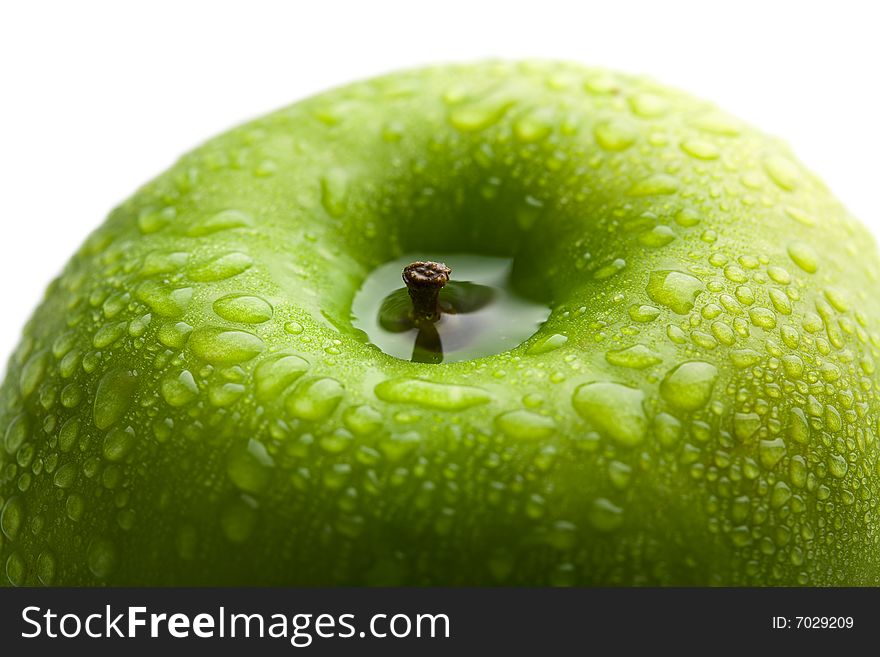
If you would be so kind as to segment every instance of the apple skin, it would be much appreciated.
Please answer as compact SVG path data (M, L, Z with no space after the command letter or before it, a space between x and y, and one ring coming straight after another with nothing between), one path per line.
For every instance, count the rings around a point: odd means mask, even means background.
M38 585L873 585L880 583L878 539L878 257L870 234L784 146L703 102L646 80L560 62L491 62L402 72L325 93L234 129L195 150L112 212L52 283L10 361L0 396L0 557L8 584ZM511 351L472 361L436 365L405 362L382 354L351 327L349 305L371 269L403 253L433 251L514 255L516 278L552 303L551 318L532 339Z

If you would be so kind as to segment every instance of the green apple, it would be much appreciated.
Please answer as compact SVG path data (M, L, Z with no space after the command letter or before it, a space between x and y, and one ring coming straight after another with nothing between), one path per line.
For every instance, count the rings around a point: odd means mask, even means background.
M210 140L118 207L69 262L26 327L0 393L0 553L6 581L18 585L487 585L876 585L880 582L878 420L878 258L871 235L783 145L700 100L641 79L565 63L489 63L428 68L362 82L300 102ZM516 345L468 359L403 359L382 352L352 321L352 299L375 269L406 254L429 261L434 253L511 257L515 281L547 306L547 321ZM429 311L416 322L426 333L433 330Z

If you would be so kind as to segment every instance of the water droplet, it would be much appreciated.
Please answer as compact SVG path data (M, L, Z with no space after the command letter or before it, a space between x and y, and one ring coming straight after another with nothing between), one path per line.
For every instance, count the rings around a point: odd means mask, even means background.
M94 400L94 423L100 429L107 429L123 417L131 405L138 386L138 376L136 372L123 369L114 369L107 372L99 381Z
M145 276L150 276L159 274L176 272L184 268L189 257L189 254L185 252L158 252L150 252L144 259L144 263L141 268L141 274Z
M651 230L640 235L638 240L642 245L654 248L660 248L674 241L676 236L672 229L664 225L658 225Z
M593 132L597 142L602 149L611 152L620 152L630 147L636 140L638 136L638 131L631 122L623 120L610 120L598 123L595 127Z
M234 543L243 543L251 536L255 528L257 520L257 506L255 500L243 495L241 499L236 500L224 509L221 516L221 526L227 539Z
M374 390L377 397L383 401L391 403L403 403L447 411L460 410L487 403L491 400L489 393L481 388L460 385L436 383L417 379L404 378L402 379L391 379L378 384Z
M15 541L23 524L25 515L23 505L21 501L18 497L14 496L7 500L0 511L0 529L5 536L11 541Z
M24 586L27 579L27 567L25 562L19 552L13 552L7 559L5 566L5 571L8 581L14 586Z
M725 136L735 136L739 135L741 131L740 124L736 119L720 112L714 111L697 118L691 124L696 128L704 132Z
M185 322L176 322L172 323L167 323L161 326L157 334L160 343L167 347L174 349L179 349L183 347L193 330L192 326Z
M49 360L49 353L46 351L40 351L31 356L22 368L19 379L19 383L22 397L26 399L32 395L43 381L45 377Z
M216 365L232 365L242 363L253 359L263 351L265 346L262 340L254 334L243 331L210 326L197 328L189 338L188 345L195 355L204 361Z
M789 256L792 260L799 268L808 273L815 273L818 268L818 257L814 249L809 245L803 242L794 242L789 245L787 250Z
M348 205L348 201L350 181L350 176L347 171L341 168L333 168L321 177L320 183L321 187L321 201L322 205L328 214L332 217L338 218L344 215Z
M192 237L200 237L212 234L218 232L236 228L249 227L253 225L253 218L247 213L232 209L222 211L207 218L197 221L188 229L187 234Z
M78 474L78 467L73 463L66 463L58 468L54 473L53 482L56 487L63 489L67 489L74 485Z
M700 280L689 274L673 270L663 270L650 273L649 281L646 290L651 299L655 302L668 307L677 314L687 314L694 306L695 299L703 289L703 285Z
M94 539L88 548L87 555L87 563L90 571L99 579L105 579L111 576L116 570L118 566L118 553L116 547L109 539Z
M627 193L631 197L640 197L656 195L668 195L677 192L680 186L680 181L673 176L666 174L654 174L641 180L633 185Z
M829 471L835 478L842 478L846 476L848 469L848 465L846 459L842 456L838 454L832 454L829 458L828 465Z
M720 151L716 145L709 141L697 139L690 139L682 142L681 147L684 152L698 159L705 160L711 160L716 159L720 156Z
M253 260L249 255L239 252L232 252L211 258L206 261L190 265L187 270L187 275L191 280L199 282L213 282L228 279L246 271L253 266Z
M191 372L187 370L177 372L173 372L166 375L162 380L160 387L161 393L166 402L173 407L181 407L186 405L193 401L198 397L199 389Z
M28 438L29 432L29 424L27 415L23 413L15 417L8 426L4 438L4 443L5 451L9 454L15 454Z
M273 308L268 302L257 296L242 294L231 294L220 298L214 302L213 309L216 314L227 321L254 324L263 323L273 318Z
M800 209L795 207L788 206L785 209L786 214L791 218L804 225L810 227L817 225L818 222L815 217Z
M763 164L765 170L771 179L782 189L788 191L794 190L798 185L800 177L800 173L796 165L790 160L782 156L775 155L765 158Z
M610 532L616 530L623 524L624 516L623 509L617 506L605 498L597 498L593 500L588 513L589 520L592 526L597 530L601 532Z
M777 438L770 440L761 440L759 443L759 459L762 466L766 469L770 470L786 455L786 448L785 443L782 438Z
M597 429L622 446L630 447L637 445L643 441L646 435L648 423L643 407L644 393L640 390L619 384L608 382L595 382L581 385L574 392L572 403L579 415L591 423Z
M533 355L548 353L554 351L567 343L569 337L559 334L554 334L540 339L529 347L526 353Z
M629 105L634 114L643 118L654 118L663 115L667 110L669 105L666 99L652 93L644 92L635 94L629 98Z
M308 361L289 352L281 352L260 363L254 371L254 377L256 385L258 398L268 401L279 398L286 389L295 381L307 372L310 366Z
M748 413L736 412L733 421L734 434L740 442L746 442L751 439L761 426L761 418L755 413Z
M556 428L556 424L551 418L524 410L516 410L503 413L495 418L495 426L503 433L511 438L527 440L535 440L547 437L553 434Z
M346 427L354 434L358 436L365 436L372 435L382 427L383 423L382 415L376 410L368 405L364 404L348 408L343 414L343 421Z
M209 403L213 406L219 408L227 407L236 402L246 391L245 385L236 383L228 382L221 385L212 385L209 389Z
M634 305L630 307L628 312L631 319L636 322L641 323L648 323L656 319L659 315L661 311L660 309L649 305Z
M547 106L542 106L531 111L517 119L514 125L514 132L517 138L522 142L527 143L531 143L543 140L550 135L554 127L558 122L554 108Z
M490 94L488 95L481 95L478 99L453 107L449 114L449 120L453 127L463 132L471 132L483 130L497 123L515 102L505 94Z
M36 575L41 584L45 586L51 586L54 582L56 574L56 560L52 553L47 551L43 551L38 555L36 562Z
M271 480L274 463L266 448L261 442L251 439L247 443L235 447L227 454L226 468L227 474L232 482L242 491L252 493L261 493L266 489Z
M107 433L104 440L102 453L105 459L111 462L118 462L124 460L131 451L135 443L135 433L133 427L128 427L124 429L116 428Z
M776 327L777 323L777 316L772 310L760 307L756 307L749 310L749 316L751 321L754 326L762 328L766 330L770 330Z
M316 378L301 382L287 398L285 404L286 410L293 416L301 419L315 422L327 419L335 410L344 396L344 388L340 382L332 378Z
M143 234L151 234L160 231L173 221L176 217L176 210L172 207L160 208L145 208L140 211L138 215L138 227Z
M193 291L192 287L175 288L153 281L147 281L138 287L135 293L137 299L148 306L155 313L164 317L175 318L184 314L188 308L193 296Z
M637 369L643 369L661 363L662 359L658 354L642 344L636 344L624 349L606 352L605 357L610 364L622 367Z
M304 328L301 323L295 321L291 321L286 323L284 328L286 332L292 335L298 335L304 332Z
M70 451L74 446L79 435L81 421L75 417L71 417L63 424L59 432L58 441L58 447L61 452L65 453Z
M709 401L718 373L717 368L712 364L701 361L688 361L674 368L667 373L660 385L661 396L673 407L688 411L694 411L700 409Z

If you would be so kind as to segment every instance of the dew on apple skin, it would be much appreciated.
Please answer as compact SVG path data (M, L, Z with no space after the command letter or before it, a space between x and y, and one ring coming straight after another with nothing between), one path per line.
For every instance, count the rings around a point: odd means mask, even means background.
M834 477L839 479L845 477L848 471L848 464L845 458L838 454L833 454L829 457L828 466L828 470Z
M475 100L456 105L451 108L448 115L448 120L453 127L462 132L474 132L484 130L499 122L502 118L513 105L513 100L504 94L496 93L497 94L484 95Z
M46 376L50 354L45 351L40 351L32 355L23 366L19 378L19 385L22 397L26 399L30 397L44 380Z
M412 404L421 407L447 411L463 410L472 407L488 403L491 399L490 394L482 388L462 385L439 383L419 379L405 378L385 380L375 386L374 392L380 400L390 403Z
M330 417L336 409L344 397L344 388L338 380L330 377L322 377L302 381L288 396L285 401L285 408L293 417L314 422L322 421Z
M292 335L298 335L303 333L304 329L303 325L296 321L288 321L284 327L286 332Z
M660 393L662 398L673 407L687 411L695 411L706 405L710 399L718 374L717 368L712 364L702 361L689 361L676 366L667 373L660 385Z
M18 587L25 586L27 578L27 565L20 553L16 551L10 554L5 564L5 573L10 585Z
M357 436L368 436L377 432L384 425L384 417L376 410L367 404L363 404L347 408L343 414L343 422L348 429Z
M697 278L689 274L673 270L652 271L646 289L650 298L655 302L669 308L675 313L683 315L693 309L696 298L704 289L703 283Z
M170 372L163 377L160 386L160 391L163 398L169 405L176 408L184 406L194 401L198 396L199 392L199 388L192 373L188 370Z
M190 350L203 361L217 366L233 365L250 361L261 353L265 348L265 344L258 336L245 331L228 329L223 327L206 326L199 328L192 332L187 343Z
M791 191L797 188L799 184L801 176L800 172L797 167L792 161L785 157L777 155L773 155L764 159L763 164L764 170L777 186L785 191Z
M785 456L787 451L785 443L782 438L776 438L774 439L763 439L759 441L758 453L761 466L767 470L772 470Z
M608 363L617 366L632 369L644 369L662 362L662 358L658 354L642 344L636 344L629 347L617 350L610 350L605 353L605 357Z
M809 245L803 242L797 241L789 244L787 248L787 252L792 261L801 269L807 273L812 274L816 272L818 268L818 257L814 249Z
M163 208L145 208L139 212L137 219L139 229L143 234L147 235L159 232L173 222L177 214L175 208L170 206Z
M307 372L310 367L309 362L298 355L286 351L274 355L260 363L254 370L254 378L258 398L265 401L269 401L278 397L295 381Z
M113 542L105 538L99 538L92 541L87 550L87 564L90 571L99 579L105 579L112 575L116 570L119 564L119 556L117 547Z
M215 384L209 387L208 394L209 403L216 408L224 408L230 406L241 398L246 393L246 387L242 384L230 382L219 384Z
M329 170L320 178L321 198L322 206L329 215L334 218L338 218L344 215L347 209L350 183L350 174L344 169L338 167Z
M257 324L266 322L272 319L274 311L270 303L258 296L246 294L230 294L216 300L213 305L213 309L216 314L227 321L251 324Z
M639 236L639 242L643 245L652 248L659 248L667 245L676 239L676 235L672 229L665 225L658 225Z
M220 526L225 537L232 543L240 544L248 540L254 532L257 524L257 502L247 495L243 495L224 508L220 515Z
M680 188L680 181L676 177L666 174L653 174L637 182L628 189L627 195L633 197L642 197L674 194Z
M518 140L524 143L532 143L540 141L548 137L553 131L558 122L558 118L555 109L546 105L532 110L519 117L514 124L514 132Z
M227 209L191 224L187 231L187 235L191 237L202 237L219 232L238 228L251 227L254 223L253 217L248 213L233 209Z
M18 415L10 422L5 433L4 440L4 445L5 451L9 454L14 454L24 444L28 437L29 433L29 425L28 416L23 413Z
M262 443L251 438L247 443L232 448L226 458L226 473L235 486L244 492L257 494L262 492L266 489L270 482L275 463Z
M632 305L628 310L629 317L634 321L640 323L648 323L653 321L660 315L661 311L660 309L649 305Z
M7 499L0 512L0 531L11 541L15 541L25 520L25 511L22 503L19 497L14 496Z
M630 121L622 119L615 119L598 122L592 131L597 143L603 150L614 153L624 151L636 142L638 135L638 130Z
M145 304L155 313L163 317L176 318L184 314L190 305L194 292L192 287L182 287L176 288L153 281L146 281L136 289L135 296L139 301Z
M644 394L641 390L611 382L595 382L581 385L575 391L572 398L572 403L577 413L601 432L623 447L633 447L644 441L648 427L648 420L644 410Z
M53 484L60 489L66 489L72 487L76 481L78 474L78 468L75 463L70 462L63 465L55 471L53 479Z
M564 335L555 333L539 339L530 346L526 352L530 355L535 355L548 353L556 350L563 346L567 343L568 337Z
M107 429L123 417L133 402L138 385L138 376L136 372L120 368L109 370L103 375L98 384L94 400L93 414L95 425L100 429Z
M553 419L527 410L514 410L496 416L494 423L497 429L507 436L512 438L526 440L538 440L552 435L556 430L556 424Z
M701 139L688 139L681 142L681 149L687 154L699 160L712 160L717 159L720 155L720 150L715 144L709 141Z
M245 272L253 266L253 259L247 254L240 252L232 252L216 256L204 261L191 262L187 267L186 274L192 280L198 282L215 282L228 279Z
M125 429L117 428L113 429L107 433L104 439L102 447L102 453L105 459L110 462L116 462L123 461L128 455L134 447L136 436L133 427L126 427Z
M606 498L600 497L593 500L588 511L588 519L593 528L601 532L611 532L616 530L622 526L624 519L624 510Z
M157 337L160 343L167 347L174 349L182 349L193 330L193 326L185 322L179 322L169 322L162 325L157 332Z
M37 558L35 566L36 575L39 582L45 586L50 586L54 583L56 574L57 566L56 560L52 552L48 551L42 551Z

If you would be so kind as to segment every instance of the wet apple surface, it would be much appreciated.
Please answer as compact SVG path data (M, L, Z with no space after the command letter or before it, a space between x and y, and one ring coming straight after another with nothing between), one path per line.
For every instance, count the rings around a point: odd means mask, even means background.
M877 585L880 581L878 538L878 257L870 234L784 146L705 102L646 80L570 64L492 62L421 69L361 82L301 102L223 134L192 152L113 211L52 283L11 358L0 396L0 558L6 583L17 585L402 585ZM438 294L439 318L414 321L401 271L413 261L444 263L453 271Z

